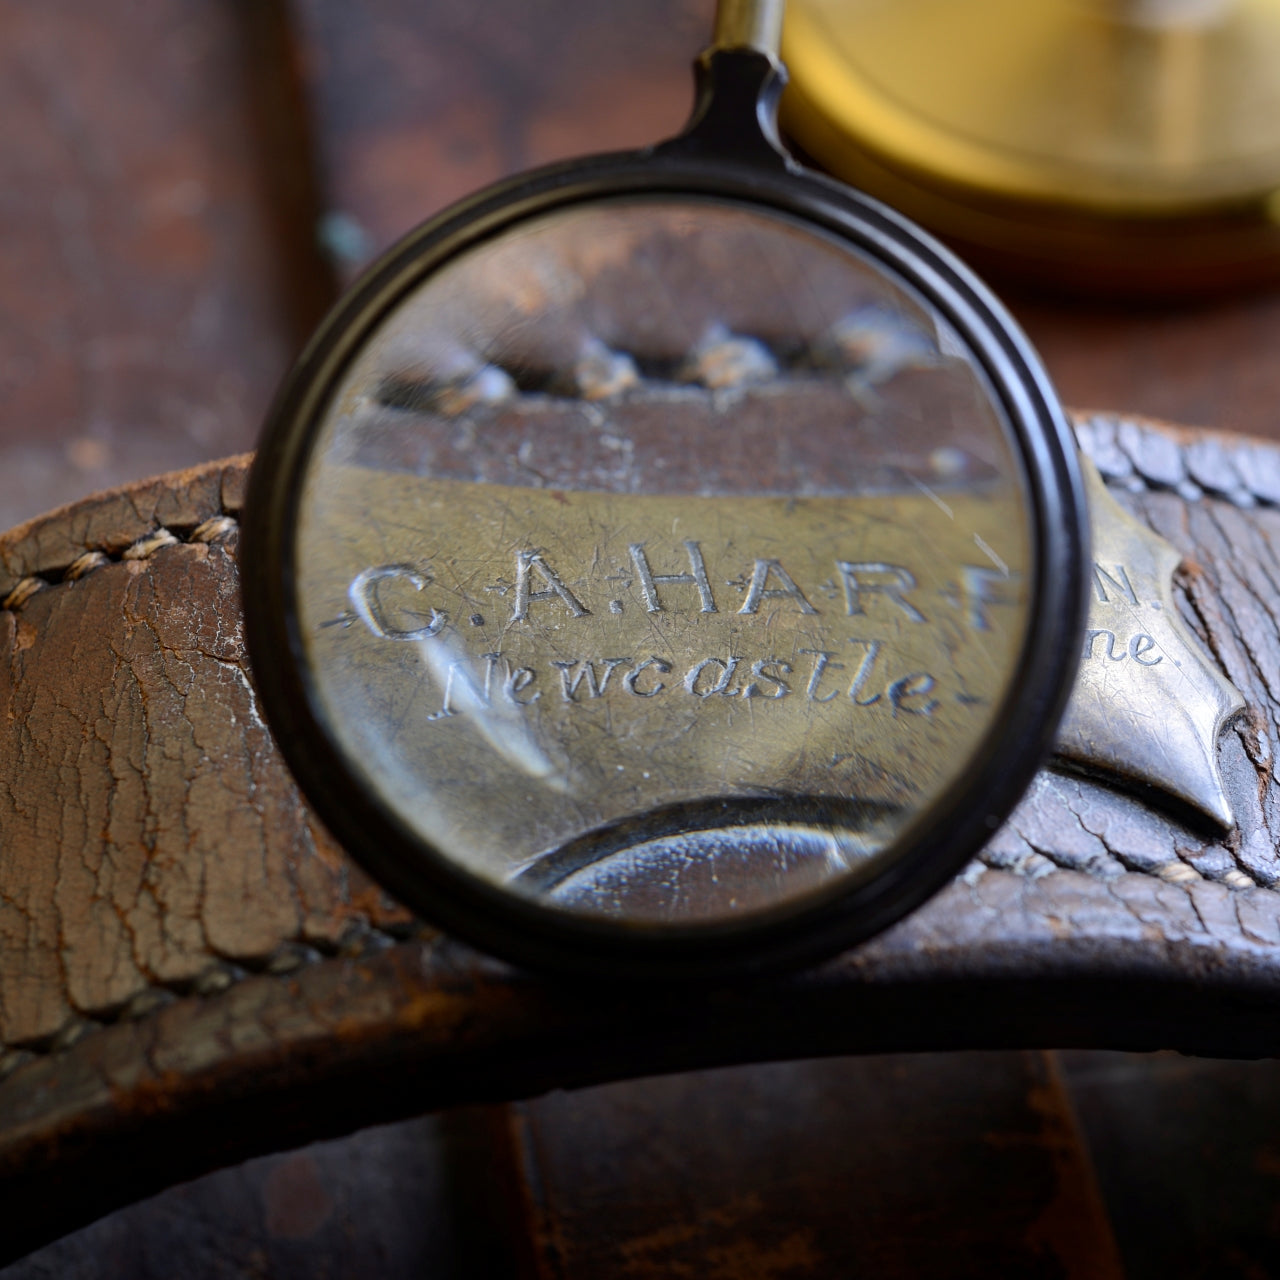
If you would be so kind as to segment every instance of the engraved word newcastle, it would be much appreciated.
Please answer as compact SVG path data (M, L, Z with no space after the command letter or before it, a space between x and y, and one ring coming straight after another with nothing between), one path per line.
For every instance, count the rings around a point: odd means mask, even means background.
M843 694L857 707L884 706L892 714L931 715L939 703L929 696L938 682L925 671L881 681L879 691L869 693L883 645L879 640L854 640L853 664L833 662L838 650L800 649L809 660L808 668L797 673L792 664L776 656L754 659L736 655L703 657L680 669L661 656L553 660L545 670L554 670L560 678L551 696L570 704L604 697L611 693L649 700L665 693L702 700L714 696L778 700L798 692L808 701L827 703ZM496 694L512 705L529 706L544 696L537 667L513 667L499 651L454 660L448 664L442 707L431 719L456 714L455 697L460 684L468 700L490 707ZM847 687L829 674L851 668L854 673Z

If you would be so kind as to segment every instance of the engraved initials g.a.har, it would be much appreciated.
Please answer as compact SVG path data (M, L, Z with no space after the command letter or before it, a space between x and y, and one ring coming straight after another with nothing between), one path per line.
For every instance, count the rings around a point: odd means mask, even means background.
M416 596L433 584L433 578L424 566L398 562L365 569L352 580L348 593L355 613L378 638L398 640L424 640L440 634L449 617L441 609L411 607L404 597L406 588ZM874 560L860 561L837 559L833 562L840 587L825 583L822 590L843 592L844 613L851 617L868 615L874 607L916 625L929 621L914 599L919 580L907 566ZM645 542L630 543L628 553L644 609L651 614L675 609L683 613L712 614L720 612L701 543L690 539L681 543L688 570L656 573ZM587 603L541 549L521 549L515 554L514 583L501 581L488 589L513 597L511 623L531 622L535 605L546 605L575 620L593 615ZM773 557L754 558L749 572L730 582L745 594L735 613L754 617L766 602L790 603L796 613L813 616L820 612L780 559ZM978 630L989 630L988 607L1007 602L993 589L989 570L962 565L963 603L971 625ZM609 600L610 613L623 613L623 600Z

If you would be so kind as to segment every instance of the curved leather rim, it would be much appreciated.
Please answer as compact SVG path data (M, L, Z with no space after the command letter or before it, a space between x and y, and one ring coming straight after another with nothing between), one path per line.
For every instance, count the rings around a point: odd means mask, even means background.
M1094 782L1046 771L978 860L925 907L875 940L803 975L755 986L662 994L554 984L516 972L419 926L346 861L300 799L258 715L240 636L235 543L245 458L90 498L0 538L0 986L0 1170L7 1212L0 1217L0 1254L11 1258L99 1214L169 1183L252 1154L425 1110L661 1071L773 1058L937 1048L1080 1045L1254 1055L1280 1053L1280 792L1271 773L1280 716L1277 622L1280 593L1280 447L1257 441L1094 416L1077 421L1078 435L1125 504L1186 554L1179 604L1249 703L1248 717L1221 739L1220 762L1241 826L1220 840Z

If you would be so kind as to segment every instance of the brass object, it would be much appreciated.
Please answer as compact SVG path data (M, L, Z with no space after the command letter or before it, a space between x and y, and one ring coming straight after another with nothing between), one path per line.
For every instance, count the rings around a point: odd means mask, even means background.
M1229 828L1235 822L1218 767L1217 740L1222 728L1245 708L1244 698L1219 671L1179 615L1172 593L1172 576L1182 558L1172 546L1128 514L1110 494L1091 461L1082 459L1089 496L1094 558L1092 596L1079 673L1054 749L1059 758L1082 768L1170 794Z
M872 192L989 262L1058 283L1116 291L1168 292L1256 278L1261 267L1280 261L1280 0L818 0L794 0L788 9L782 49L792 77L783 102L783 127L831 172Z

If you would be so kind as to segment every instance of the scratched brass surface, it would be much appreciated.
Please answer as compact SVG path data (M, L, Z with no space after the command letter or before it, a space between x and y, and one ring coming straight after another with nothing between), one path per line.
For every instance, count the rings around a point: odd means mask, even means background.
M310 663L323 673L329 717L369 780L433 842L501 881L582 832L678 803L721 797L816 796L857 799L865 811L847 815L841 840L816 839L803 867L786 866L787 890L777 877L743 879L735 901L755 905L841 870L888 838L947 782L989 728L1022 640L1027 544L1008 524L1009 494L943 492L936 501L917 492L836 498L626 496L513 488L402 476L338 474L334 496L304 529L310 589L304 619ZM1004 560L1009 577L994 568L975 538Z
M626 200L547 217L470 251L428 279L381 324L334 393L310 465L299 518L298 596L308 664L325 721L366 786L426 842L472 874L569 909L647 922L710 920L786 904L841 876L863 873L959 778L996 726L1022 654L1034 551L1022 474L1000 409L959 335L868 260L787 218L704 201Z

